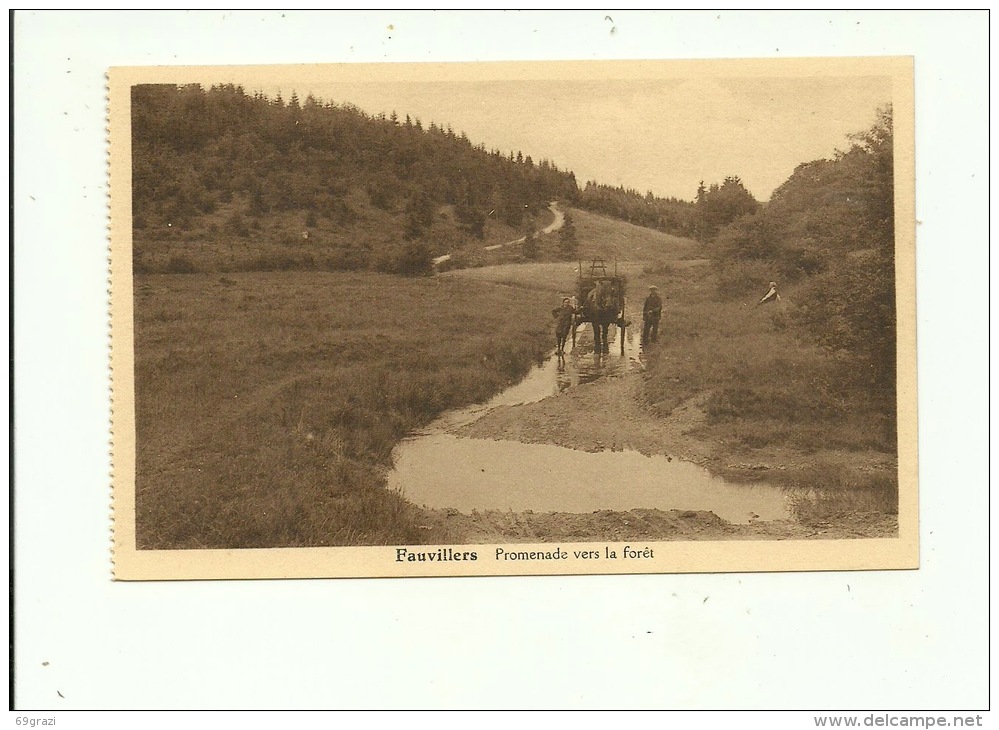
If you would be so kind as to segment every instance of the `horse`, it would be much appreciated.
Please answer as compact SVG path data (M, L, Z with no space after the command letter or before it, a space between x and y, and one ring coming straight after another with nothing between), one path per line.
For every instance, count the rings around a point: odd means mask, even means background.
M598 281L593 289L588 293L583 308L584 318L592 323L594 336L594 351L598 353L609 353L609 342L608 337L610 324L615 323L619 320L620 309L618 301L609 282Z

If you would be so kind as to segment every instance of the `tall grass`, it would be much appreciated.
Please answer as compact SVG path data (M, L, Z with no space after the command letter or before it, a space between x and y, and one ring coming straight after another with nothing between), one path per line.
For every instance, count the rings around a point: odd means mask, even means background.
M791 475L791 484L795 489L792 510L799 521L808 524L846 520L858 514L871 513L890 515L898 515L898 482L896 474L883 471L859 472L844 465L820 461Z
M653 349L648 363L645 396L650 405L663 416L697 392L710 391L707 407L709 429L715 437L749 447L786 443L805 450L825 448L895 450L894 405L876 399L859 385L848 360L802 342L784 322L784 311L791 303L758 307L751 301L714 301L709 287L698 289L695 282L687 282L687 290L672 296L661 326L662 344Z
M225 277L201 274L142 276L136 282L137 539L139 548L223 548L419 542L418 510L382 487L394 445L406 434L447 409L483 400L523 375L550 348L547 314L552 294L534 289L511 290L490 283L448 278L412 280L372 274L273 272L231 274Z
M890 515L897 509L897 477L886 465L892 463L896 452L895 402L891 395L872 392L849 353L830 353L798 337L790 313L797 291L787 288L779 305L754 305L767 289L767 271L729 265L678 270L665 268L658 278L669 297L660 328L660 341L648 350L643 396L650 410L664 417L693 396L704 395L705 422L694 432L697 438L714 442L727 461L789 461L793 466L783 471L768 470L766 479L809 491L814 497L800 502L798 515L809 519L863 508ZM833 466L826 465L822 455L833 451L846 456ZM858 465L866 461L878 465L873 472L864 472ZM759 478L759 474L746 474L745 478Z

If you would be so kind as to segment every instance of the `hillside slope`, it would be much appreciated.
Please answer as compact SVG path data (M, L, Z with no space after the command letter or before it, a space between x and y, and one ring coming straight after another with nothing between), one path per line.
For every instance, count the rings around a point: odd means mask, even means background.
M537 225L552 198L572 200L578 193L574 176L545 159L537 163L520 152L507 156L468 139L465 134L407 117L372 117L349 105L337 106L314 99L250 97L239 86L141 85L132 90L133 172L133 227L136 270L169 272L298 269L371 269L413 274L428 271L430 258L480 242L484 245L512 240Z

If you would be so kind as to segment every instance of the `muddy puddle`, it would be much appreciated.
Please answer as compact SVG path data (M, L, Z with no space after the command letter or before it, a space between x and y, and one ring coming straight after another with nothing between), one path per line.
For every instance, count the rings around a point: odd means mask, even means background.
M631 328L626 330L624 354L621 353L619 328L611 326L609 334L610 353L595 354L591 335L582 324L578 331L576 344L567 343L567 353L562 358L552 355L540 365L535 366L520 382L507 388L485 403L449 411L424 428L413 434L413 438L448 432L474 421L497 407L532 403L558 394L572 387L610 377L616 377L644 368L641 358L640 335L634 336Z
M788 497L772 487L729 484L696 465L659 456L648 457L636 452L586 452L550 445L462 438L445 433L412 439L400 448L395 471L388 483L414 504L429 507L451 507L463 512L491 509L521 511L586 513L603 509L622 511L638 508L708 510L731 523L784 519L789 513Z
M790 497L783 490L764 484L747 485L727 482L697 465L664 456L647 456L631 451L588 452L551 445L456 437L452 432L496 408L540 401L582 384L623 375L643 368L638 336L633 327L626 332L622 356L618 328L611 327L610 354L594 354L590 334L581 326L575 347L563 358L553 356L535 368L519 383L502 392L487 403L447 413L425 429L404 440L394 451L394 466L387 483L414 504L434 508L453 508L463 512L492 509L517 511L587 513L599 510L624 511L639 508L670 510L709 510L730 523L785 519L790 515Z

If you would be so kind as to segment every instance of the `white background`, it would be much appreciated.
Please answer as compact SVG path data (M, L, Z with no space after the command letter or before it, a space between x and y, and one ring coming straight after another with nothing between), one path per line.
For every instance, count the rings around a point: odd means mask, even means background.
M988 701L987 216L988 16L982 13L637 13L590 11L530 13L289 13L17 13L15 17L15 352L16 702L18 709L107 708L597 707L946 710L984 709ZM110 579L104 72L111 65L861 55L916 56L921 570L898 572L538 578L284 581L114 584Z

